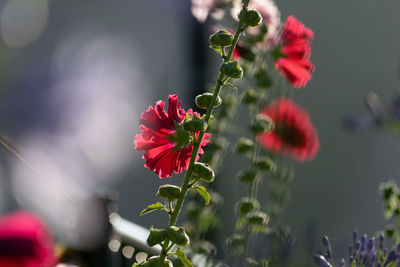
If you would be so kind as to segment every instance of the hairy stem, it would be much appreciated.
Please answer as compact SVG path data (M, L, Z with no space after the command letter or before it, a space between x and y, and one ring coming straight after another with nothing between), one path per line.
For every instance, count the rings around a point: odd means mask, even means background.
M201 131L197 139L198 141L193 145L193 149L188 169L185 176L182 184L182 188L181 193L174 208L174 210L170 217L168 226L172 226L175 225L186 195L189 188L189 182L192 175L193 168L198 152L200 145L206 131ZM220 72L217 81L210 104L207 109L206 114L205 120L207 124L209 124L215 102L218 96L221 89L226 83L230 79ZM228 62L231 58L240 36L244 30L242 16L239 16L239 20L232 43L229 50L228 54L224 58L224 62ZM163 248L158 262L158 267L162 267L168 252L167 249ZM243 0L242 11L247 9L250 0ZM169 247L169 241L164 242L164 247Z

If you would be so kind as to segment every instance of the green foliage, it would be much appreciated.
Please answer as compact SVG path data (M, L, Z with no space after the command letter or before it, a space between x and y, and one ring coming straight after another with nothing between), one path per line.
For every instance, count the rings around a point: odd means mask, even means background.
M159 202L158 202L154 204L152 204L148 206L143 210L142 211L140 214L140 216L141 216L148 213L153 211L158 210L166 209L164 205Z

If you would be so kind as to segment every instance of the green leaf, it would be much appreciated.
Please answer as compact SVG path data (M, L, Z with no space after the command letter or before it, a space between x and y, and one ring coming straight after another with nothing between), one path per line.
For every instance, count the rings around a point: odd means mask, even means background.
M222 50L220 48L216 47L210 45L209 47L215 51L222 56L223 56Z
M228 85L229 86L237 92L238 90L238 89L234 84L227 82L226 81L226 85Z
M196 186L194 187L197 191L204 199L206 203L207 206L210 202L210 194L207 192L205 187L203 186Z
M187 267L192 267L193 265L188 258L187 258L182 250L178 248L178 249L175 253L180 259L183 264Z
M158 202L154 204L149 205L140 213L140 217L141 216L148 213L153 211L156 210L160 210L165 209L164 205L159 202Z

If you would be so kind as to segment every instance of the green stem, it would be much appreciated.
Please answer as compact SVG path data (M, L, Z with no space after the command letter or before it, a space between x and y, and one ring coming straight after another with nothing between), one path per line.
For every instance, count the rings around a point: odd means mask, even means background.
M168 226L172 226L175 225L186 195L189 188L189 184L190 178L192 174L193 168L205 131L201 131L197 139L198 141L194 144L190 161L186 174L183 181L181 193L177 201L173 212L170 217ZM220 72L214 92L210 103L207 109L205 120L207 124L209 124L215 102L223 85L230 79ZM242 17L240 16L238 25L237 25L235 34L229 51L227 55L224 59L225 63L226 62L230 61L232 55L241 34L244 30L243 24ZM168 252L166 249L162 248L161 254L158 263L158 267L162 267ZM243 0L242 11L247 9L250 0ZM165 247L169 247L169 240L164 243Z

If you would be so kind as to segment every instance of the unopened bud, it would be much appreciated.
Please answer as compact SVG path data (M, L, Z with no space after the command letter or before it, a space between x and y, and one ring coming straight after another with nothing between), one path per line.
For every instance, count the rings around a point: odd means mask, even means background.
M255 119L255 120L250 126L250 130L255 134L264 133L272 130L274 126L274 123L272 119L266 115L264 114L258 114Z
M260 68L255 74L254 77L256 81L258 87L263 88L267 88L271 87L273 83L271 79L267 74L264 68Z
M243 154L248 152L254 149L254 142L251 140L247 138L240 138L237 143L236 146L236 152L239 154Z
M207 182L211 182L214 180L215 176L214 172L211 167L207 164L199 162L196 162L193 167L193 174L195 175L203 181Z
M238 177L240 181L244 182L245 183L252 183L257 176L257 172L252 170L248 170L248 171L241 172Z
M258 99L258 97L256 93L253 89L249 89L245 91L242 97L242 103L246 104L250 104L255 103Z
M160 256L154 256L152 257L151 257L146 261L142 263L134 265L132 266L136 267L134 266L152 267L157 267ZM167 259L165 259L163 265L163 267L173 267L173 265L171 261Z
M148 237L146 241L149 246L151 247L155 245L159 244L165 240L166 239L166 235L165 230L161 229L155 229L152 227L151 227L149 236Z
M268 171L275 172L276 168L276 165L273 160L268 157L263 157L259 159L254 163L254 165L255 167L263 171Z
M245 24L249 26L254 27L255 27L260 25L262 21L262 17L258 11L254 9L249 9L251 10L244 11L243 18L244 25Z
M265 225L268 223L269 219L268 215L266 213L258 211L257 211L248 215L248 220L250 224Z
M171 200L174 200L178 199L181 193L181 188L177 186L168 184L167 184L159 187L157 194L157 196Z
M229 32L225 30L220 30L215 33L211 35L209 40L211 45L217 47L221 47L221 46L225 47L226 46L230 46L233 40L233 35Z
M259 204L257 200L253 200L248 198L243 198L238 202L237 206L237 210L241 213L239 214L245 215L259 208Z
M236 248L246 246L246 240L244 236L239 234L235 234L231 236L227 241L228 246L232 248Z
M189 120L184 122L183 124L183 128L188 131L196 132L199 131L205 131L207 128L207 123L196 115L195 113L192 118L192 119Z
M185 246L189 245L190 241L188 236L183 228L174 226L171 226L166 229L166 234L168 239L174 243L180 246Z
M211 102L213 95L214 94L210 93L207 92L200 95L196 96L195 101L197 107L201 109L207 109L209 106ZM214 108L219 106L222 102L222 100L218 95L213 106Z
M243 74L243 71L241 67L237 61L224 62L220 69L221 72L225 75L232 78L236 78L237 79L242 78Z

